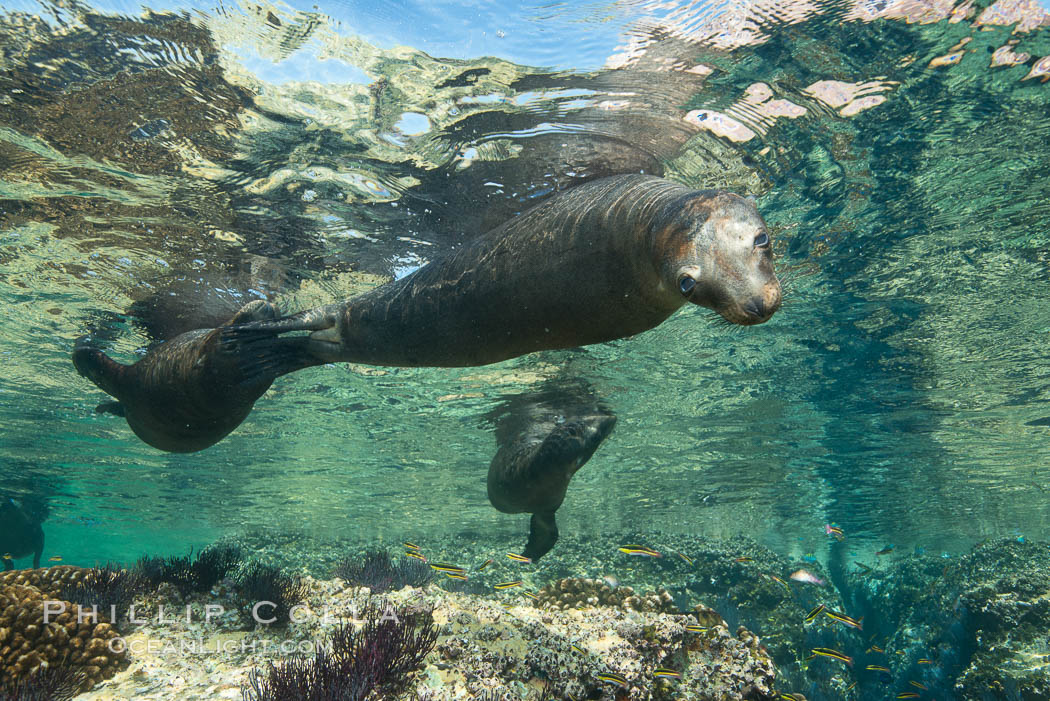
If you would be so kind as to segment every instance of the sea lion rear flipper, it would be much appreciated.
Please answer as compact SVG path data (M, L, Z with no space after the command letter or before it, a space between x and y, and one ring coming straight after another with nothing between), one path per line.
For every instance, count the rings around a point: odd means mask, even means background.
M248 304L223 327L224 338L234 339L243 334L262 334L277 335L295 331L319 331L332 328L336 322L336 308L340 305L330 305L302 311L288 316L277 318L264 316L265 312L258 308L250 311ZM246 323L238 318L246 313L253 315Z
M226 322L221 326L225 327L244 324L253 322L272 321L278 317L278 312L274 306L264 300L254 300L244 306L239 310Z
M309 337L277 338L282 334L297 331L322 331L336 326L335 310L324 307L308 310L281 318L267 316L272 309L267 310L257 307L251 310L246 306L230 322L219 329L219 344L223 352L238 355L238 367L246 377L270 375L274 377L326 362L310 351L310 341ZM240 323L247 318L251 318L245 323Z
M107 413L122 417L126 417L124 406L118 401L111 401L107 402L104 402L95 407L95 413Z
M533 514L530 523L530 535L523 554L534 562L552 549L558 539L558 531L555 520L555 511L539 512Z

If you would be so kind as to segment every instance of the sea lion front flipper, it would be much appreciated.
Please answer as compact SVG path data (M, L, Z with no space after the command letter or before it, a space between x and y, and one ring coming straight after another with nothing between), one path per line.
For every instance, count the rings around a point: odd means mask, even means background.
M95 411L97 413L106 413L121 417L126 417L125 407L118 401L107 401L96 406Z
M558 540L558 530L556 524L554 511L538 512L533 514L530 523L530 535L523 554L534 562L551 550Z
M127 366L117 363L100 350L90 345L90 337L84 336L76 339L72 356L73 363L79 375L88 379L106 393L119 398L118 388L119 376Z

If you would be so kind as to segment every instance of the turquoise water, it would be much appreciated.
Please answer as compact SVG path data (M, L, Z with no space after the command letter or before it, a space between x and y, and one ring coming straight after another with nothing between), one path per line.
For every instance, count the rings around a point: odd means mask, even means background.
M499 514L487 502L484 477L496 446L488 415L503 400L555 375L585 378L619 418L614 432L573 482L557 518L563 534L746 535L787 557L828 556L827 522L846 529L851 556L869 561L884 547L956 557L987 537L1050 539L1050 355L1050 150L1050 20L1038 6L961 9L870 3L700 5L639 2L575 5L340 4L331 8L232 6L10 6L0 18L0 295L5 312L0 340L0 491L48 502L45 554L78 566L179 552L242 533L297 534L305 551L336 541L389 544L417 537L524 538L528 516ZM239 430L214 447L188 456L160 453L139 441L120 418L93 411L107 397L73 370L73 340L88 332L125 363L179 331L218 323L246 300L264 295L289 312L334 300L404 274L550 194L591 176L642 169L693 185L752 194L771 229L786 301L770 322L746 329L716 324L704 309L686 309L647 334L575 352L543 353L473 370L319 367L279 379Z

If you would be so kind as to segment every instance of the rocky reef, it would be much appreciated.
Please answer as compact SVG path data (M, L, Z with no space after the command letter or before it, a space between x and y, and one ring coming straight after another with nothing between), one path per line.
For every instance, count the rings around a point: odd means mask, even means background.
M430 610L437 635L434 647L400 699L541 698L587 698L646 700L774 699L775 667L757 637L742 628L732 633L722 624L699 631L685 628L698 620L692 615L635 611L621 606L583 606L563 611L509 591L482 597L447 592L433 585L422 589L409 587L385 595L382 601L394 611ZM160 624L154 619L125 635L130 661L128 669L79 698L88 699L175 698L236 698L273 663L294 658L311 659L317 643L328 639L361 611L375 608L376 597L366 588L350 586L342 580L318 580L308 577L302 579L308 595L295 612L296 621L283 626L246 626L243 616L217 616L207 623L205 607L216 599L194 594L179 603L179 617ZM181 611L190 606L189 620Z
M962 701L1032 701L1050 698L1050 547L1044 543L1028 543L1014 538L983 542L958 559L916 555L896 563L893 567L866 575L852 574L850 586L860 605L880 614L879 630L886 632L885 661L901 691L914 680L933 693Z
M542 588L537 595L537 606L547 606L562 610L576 608L602 606L622 608L629 611L662 612L677 612L672 595L665 589L640 595L635 593L634 588L627 586L618 586L613 582L589 578L564 578Z
M835 698L859 701L909 693L968 701L1026 701L1050 697L1050 546L1005 539L982 543L960 558L903 553L864 566L835 543L826 562L786 559L744 538L721 541L681 537L664 557L641 559L611 555L595 563L592 549L537 565L487 560L458 545L425 542L422 549L436 560L464 562L464 580L390 584L384 576L375 590L340 578L284 574L303 569L268 563L269 582L294 582L297 594L285 606L261 611L271 624L260 623L252 602L259 590L243 584L273 553L259 550L204 592L163 582L134 593L135 619L118 616L117 624L76 622L77 607L97 596L121 609L136 584L113 566L90 570L65 566L0 573L0 698L41 670L72 665L86 699L242 698L281 699L280 680L311 678L304 670L323 656L327 642L343 639L350 650L370 649L365 629L386 630L357 618L362 611L388 610L411 618L424 612L431 641L413 662L360 698L396 701L602 699L622 701L763 700L789 693L814 701ZM68 611L47 626L41 626L44 599L64 601ZM353 654L339 659L338 670L372 669ZM342 562L375 565L374 550ZM470 584L473 592L446 590L448 584ZM589 571L593 577L553 576L568 571ZM803 566L809 577L790 579ZM264 678L276 692L262 693ZM632 583L622 585L613 571Z

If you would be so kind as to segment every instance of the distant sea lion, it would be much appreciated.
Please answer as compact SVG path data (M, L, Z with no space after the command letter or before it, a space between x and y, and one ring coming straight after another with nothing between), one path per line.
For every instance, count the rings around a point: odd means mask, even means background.
M488 497L494 508L505 513L531 513L530 532L523 554L535 562L554 546L559 536L554 514L562 504L570 481L609 435L616 423L616 417L591 391L587 384L571 384L549 388L539 392L515 397L498 410L496 434L498 448L489 468L487 480Z
M125 417L132 430L145 442L159 449L172 452L194 452L213 445L237 427L249 413L254 403L270 386L275 378L293 368L285 364L287 351L294 350L294 343L272 350L266 358L247 363L242 356L225 352L222 347L219 328L188 331L150 350L142 359L132 365L119 364L88 344L87 338L78 339L72 359L78 372L119 401L101 404L96 411L113 413ZM269 304L258 299L245 306L226 323L231 324L276 318L276 310Z
M653 176L623 175L592 181L557 195L405 277L348 300L274 320L229 325L190 339L191 356L212 368L210 372L174 372L147 373L124 371L130 378L144 376L152 382L148 391L138 391L143 412L162 395L180 401L178 416L189 432L196 435L202 422L209 439L197 444L204 448L233 429L263 390L245 393L240 407L232 390L248 378L256 380L314 365L342 361L376 365L458 367L488 364L540 350L562 349L627 337L654 328L687 302L711 308L730 322L745 325L763 323L779 308L782 290L774 272L768 231L752 201L720 190L696 190ZM210 400L222 398L222 430L206 430L216 420ZM279 338L280 333L311 330L309 337ZM204 395L209 401L183 403L186 396ZM191 442L179 440L179 449L192 451ZM186 382L205 381L208 386L188 388ZM194 413L209 409L208 422ZM208 360L210 353L222 353L222 359ZM94 357L96 367L109 361ZM179 384L163 387L165 379Z
M40 521L30 516L24 508L20 507L9 497L0 497L0 553L3 557L3 570L11 570L14 566L13 560L33 554L33 567L38 569L44 546L44 533Z

